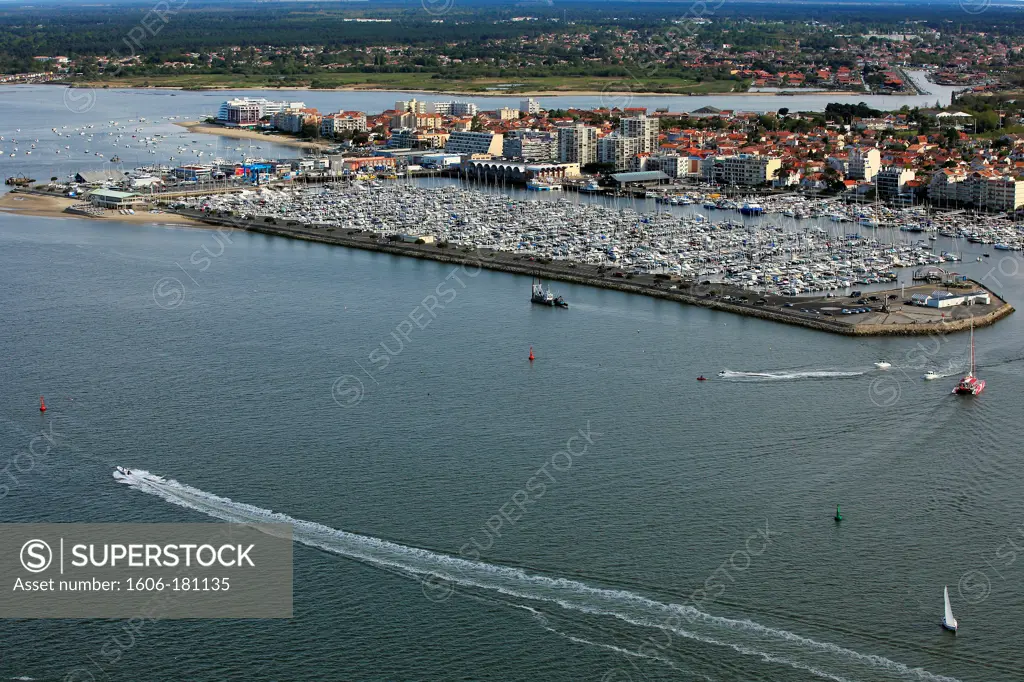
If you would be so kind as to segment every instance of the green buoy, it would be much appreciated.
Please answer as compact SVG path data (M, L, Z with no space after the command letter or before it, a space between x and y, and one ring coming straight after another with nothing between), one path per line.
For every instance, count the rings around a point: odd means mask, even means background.
M834 518L835 521L838 522L842 521L842 517L840 513L840 507L837 503L837 507L836 512Z

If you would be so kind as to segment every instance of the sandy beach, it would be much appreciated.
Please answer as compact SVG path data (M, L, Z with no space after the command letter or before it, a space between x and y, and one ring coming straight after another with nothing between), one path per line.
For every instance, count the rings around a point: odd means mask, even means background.
M269 135L250 130L231 128L208 124L196 121L177 122L176 125L183 127L193 133L210 134L239 139L246 139L259 140L292 147L326 150L332 148L331 144L302 141L292 137L276 134Z
M64 212L70 206L83 203L80 199L75 199L17 192L8 192L0 196L0 210L7 213L41 217L74 218L86 220L106 220L124 222L150 224L155 223L199 226L203 224L186 216L163 212L154 214L145 209L137 209L135 215L125 215L108 209L102 217L91 217L79 214Z

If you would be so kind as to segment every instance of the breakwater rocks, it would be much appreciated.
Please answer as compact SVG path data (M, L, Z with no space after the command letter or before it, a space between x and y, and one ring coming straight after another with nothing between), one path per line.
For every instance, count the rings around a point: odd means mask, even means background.
M991 325L1014 311L1013 307L989 290L992 303L988 305L958 306L943 313L936 309L914 308L912 313L883 313L879 311L865 315L863 320L848 321L829 311L840 311L836 299L765 296L759 298L757 293L723 284L687 280L661 275L634 275L614 268L536 258L515 253L467 248L452 244L423 244L394 241L367 231L312 227L295 221L256 222L189 211L177 212L208 224L297 239L498 271L649 296L731 313L848 336L885 336L947 334L978 327ZM894 291L878 292L883 302ZM790 307L794 302L811 307L807 309Z

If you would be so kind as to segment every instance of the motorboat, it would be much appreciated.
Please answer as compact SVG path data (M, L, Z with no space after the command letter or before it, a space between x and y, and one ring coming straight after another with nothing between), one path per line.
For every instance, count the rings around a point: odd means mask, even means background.
M888 362L883 360L875 363L874 362L874 366L879 369L884 370L891 368L892 364Z
M934 371L929 371L922 375L922 379L927 380L933 380L941 378L941 375Z

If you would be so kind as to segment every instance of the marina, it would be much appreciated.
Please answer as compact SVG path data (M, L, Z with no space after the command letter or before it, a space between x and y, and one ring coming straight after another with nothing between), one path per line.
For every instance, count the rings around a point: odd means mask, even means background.
M881 237L831 233L820 228L790 229L768 222L752 225L727 220L717 224L662 212L652 214L563 199L538 203L454 186L427 187L405 183L355 183L303 188L247 190L233 193L185 198L171 203L170 210L204 221L294 237L451 262L468 262L489 268L634 292L847 334L923 334L940 324L945 331L959 330L968 318L980 326L994 322L1013 311L997 294L953 272L958 255L935 251L929 242L884 242ZM878 291L898 281L904 269L928 265L936 274L923 284ZM939 299L972 292L976 295L954 300ZM938 295L935 287L945 287L946 294Z

